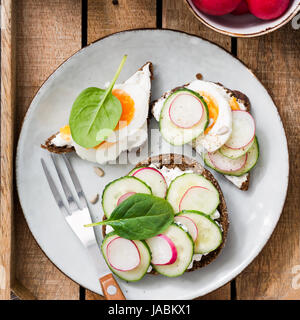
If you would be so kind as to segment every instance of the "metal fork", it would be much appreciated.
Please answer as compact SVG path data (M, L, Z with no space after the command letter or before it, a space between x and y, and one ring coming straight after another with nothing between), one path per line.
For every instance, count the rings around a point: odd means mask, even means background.
M102 289L104 295L107 300L126 300L121 290L102 256L92 228L84 227L84 225L92 223L91 217L85 196L84 194L78 178L69 160L66 155L62 156L80 201L80 206L74 198L72 193L59 167L55 156L51 154L52 161L69 205L67 209L60 194L55 184L47 166L43 158L41 158L41 163L50 188L57 204L69 225L73 231L87 250L94 264L99 275L99 279Z

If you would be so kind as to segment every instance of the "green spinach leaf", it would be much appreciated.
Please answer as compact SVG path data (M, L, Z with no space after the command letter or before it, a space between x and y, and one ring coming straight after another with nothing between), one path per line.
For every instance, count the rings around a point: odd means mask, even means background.
M126 60L127 56L125 55L122 60L120 65L110 85L106 90L94 87L87 88L80 93L73 104L69 120L72 138L76 143L85 148L91 148L96 146L105 140L110 135L117 125L120 119L122 112L122 107L120 101L111 93L114 85L119 75Z
M174 212L172 207L169 202L161 198L145 194L135 194L127 199L118 206L117 206L108 219L100 222L91 224L85 226L87 227L99 225L108 225L112 226L117 234L121 237L132 240L144 240L155 236L163 232L174 220Z

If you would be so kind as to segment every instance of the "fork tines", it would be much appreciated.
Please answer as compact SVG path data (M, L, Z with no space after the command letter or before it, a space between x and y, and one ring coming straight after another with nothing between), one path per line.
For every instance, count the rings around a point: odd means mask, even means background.
M66 214L70 214L73 212L81 209L78 203L75 199L71 191L59 166L55 155L51 154L51 158L60 181L62 188L64 192L70 208L67 209L64 204L61 196L57 188L51 175L45 162L41 157L42 166L48 182L53 195L60 209ZM63 159L66 166L81 204L82 209L87 208L87 202L78 178L74 171L73 167L72 167L70 162L66 155L63 155Z

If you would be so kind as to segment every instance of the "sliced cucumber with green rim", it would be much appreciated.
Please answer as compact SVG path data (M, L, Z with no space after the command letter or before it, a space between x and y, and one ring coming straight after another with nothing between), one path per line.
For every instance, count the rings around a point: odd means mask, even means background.
M115 232L110 232L112 233L107 234L102 243L101 248L102 253L107 264L111 271L120 278L127 281L131 282L138 281L146 274L151 262L151 253L149 248L145 241L137 240L132 240L136 246L139 251L140 257L140 261L139 265L135 268L131 270L127 271L121 271L113 268L109 262L107 255L107 247L111 241L119 237Z
M171 264L163 265L152 265L155 270L159 273L168 277L176 277L182 275L186 270L189 266L191 262L193 257L194 247L194 243L190 235L180 227L174 223L174 224L170 225L167 230L162 233L165 235L172 241L176 248L177 252L177 257L175 262Z
M133 176L143 181L149 186L150 186L153 194L154 195L165 199L167 188L168 187L165 179L161 172L155 168L151 167L143 166L145 167L141 167L133 169L128 175L129 176Z
M198 231L198 235L195 242L194 249L194 253L201 254L206 254L217 249L221 245L222 241L222 231L219 225L215 221L205 214L198 211L190 210L184 210L176 216L178 217L183 216L191 219L196 224Z
M160 116L159 124L161 133L164 139L172 145L182 145L191 141L204 132L208 124L208 109L205 101L199 94L191 90L185 88L181 88L172 93L166 100L164 103Z
M130 176L125 176L111 182L106 186L103 192L102 197L102 204L103 210L107 218L109 217L120 201L124 200L130 195L137 193L152 194L151 188L144 182L137 178Z
M254 142L250 149L248 150L247 155L247 159L245 165L240 169L236 171L232 171L230 172L221 170L215 167L211 160L210 159L208 154L207 152L204 156L204 161L206 165L218 172L226 175L237 176L241 176L250 171L256 164L258 160L259 156L259 147L257 137L255 137ZM228 158L224 156L224 161L227 161Z
M231 159L236 159L246 154L250 148L251 148L255 141L255 139L252 139L254 140L245 147L240 149L235 149L229 148L224 145L219 149L220 153L226 157L230 158Z
M179 211L184 209L189 210L193 210L195 209L209 215L214 212L220 203L219 192L212 183L201 175L194 173L185 173L172 181L168 189L166 198L172 206L175 212L179 212Z

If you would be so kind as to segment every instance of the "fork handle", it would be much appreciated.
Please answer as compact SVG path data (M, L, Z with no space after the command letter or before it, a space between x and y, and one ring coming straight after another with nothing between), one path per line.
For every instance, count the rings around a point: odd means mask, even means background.
M126 299L120 288L118 284L114 278L112 274L107 274L99 279L102 289L104 295L107 301L108 300L126 300Z

